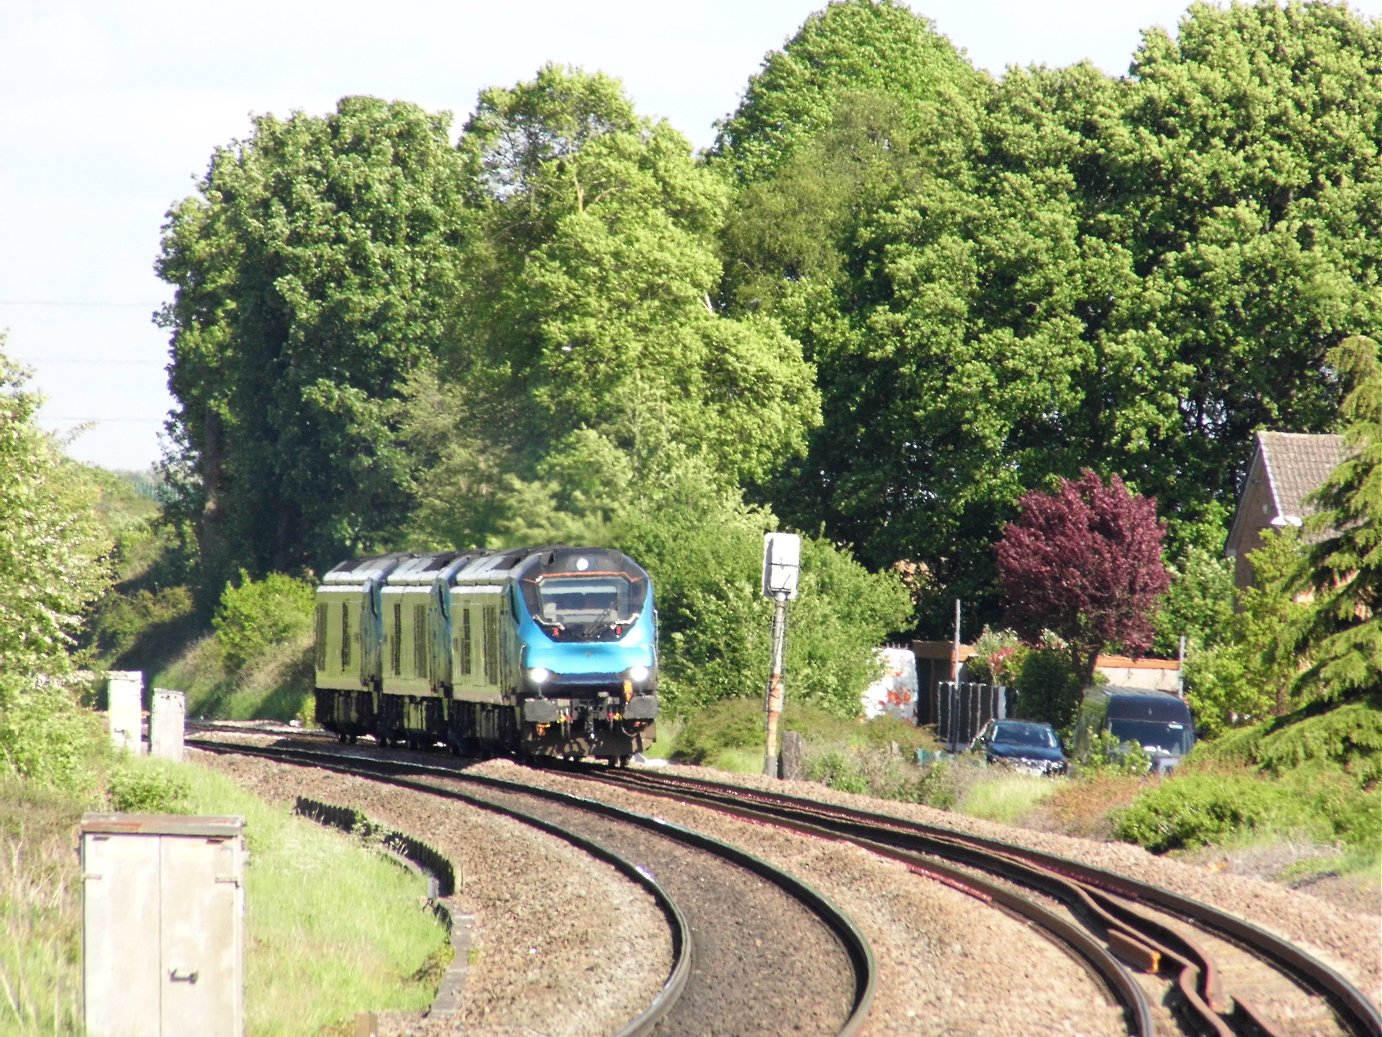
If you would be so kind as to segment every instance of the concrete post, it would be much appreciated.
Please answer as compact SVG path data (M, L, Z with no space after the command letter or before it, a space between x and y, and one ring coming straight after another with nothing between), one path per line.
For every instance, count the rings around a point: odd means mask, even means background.
M109 671L108 676L108 715L111 738L114 745L138 755L143 752L142 729L142 673L138 671Z
M185 696L183 692L155 688L153 692L150 732L150 752L156 757L178 761L183 760L185 707Z

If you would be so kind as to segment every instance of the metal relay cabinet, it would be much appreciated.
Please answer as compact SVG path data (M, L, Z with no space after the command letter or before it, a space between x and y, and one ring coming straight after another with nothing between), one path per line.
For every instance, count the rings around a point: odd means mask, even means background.
M84 999L88 1037L177 1037L191 1033L211 1037L240 1037L244 1027L243 994L244 932L243 870L245 859L242 818L109 813L84 815L80 828L84 895Z

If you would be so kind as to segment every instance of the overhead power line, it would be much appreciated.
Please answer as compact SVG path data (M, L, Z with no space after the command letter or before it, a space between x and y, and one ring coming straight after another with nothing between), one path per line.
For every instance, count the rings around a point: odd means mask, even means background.
M146 360L115 358L50 357L35 357L18 355L13 358L27 364L37 365L60 364L90 364L140 366L154 366L163 367L167 362L167 358L156 360Z
M162 425L166 419L162 418L136 417L92 417L52 416L40 415L36 420L40 423L139 423Z
M118 307L157 308L164 304L161 302L77 301L43 300L10 300L0 299L0 306L66 307Z

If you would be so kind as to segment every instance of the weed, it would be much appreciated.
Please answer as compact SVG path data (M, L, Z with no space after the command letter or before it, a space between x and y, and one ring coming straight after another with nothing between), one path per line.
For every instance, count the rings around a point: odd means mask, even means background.
M1145 788L1146 778L1109 772L1081 775L1075 780L1055 782L1052 794L1043 805L1058 829L1073 836L1097 839L1113 838L1112 814L1127 807Z
M74 833L83 808L81 801L70 794L11 777L0 779L0 923L7 937L0 941L0 1032L19 1036L82 1033L81 918L81 878Z
M181 769L153 759L125 756L112 769L108 779L107 796L112 810L120 812L170 813L179 812L191 787Z
M1052 795L1056 782L1048 777L1005 772L992 775L989 780L973 783L958 806L959 811L970 816L1007 823L1012 823L1032 813L1038 804Z

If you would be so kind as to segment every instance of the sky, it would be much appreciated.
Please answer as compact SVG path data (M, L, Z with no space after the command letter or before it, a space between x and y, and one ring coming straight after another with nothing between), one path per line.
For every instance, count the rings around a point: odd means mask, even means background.
M342 96L365 94L451 112L458 132L482 89L528 81L550 61L617 76L641 115L666 119L699 150L714 142L714 123L735 111L749 79L827 0L448 0L393 0L388 5L347 0L241 0L233 5L166 0L0 0L0 325L6 353L32 370L31 387L46 397L38 424L63 436L70 456L117 471L146 471L163 453L163 423L175 403L167 391L168 334L151 320L173 291L153 273L167 211L196 190L214 149L251 136L253 115L329 114ZM999 75L1010 65L1066 66L1086 58L1110 74L1124 75L1144 29L1157 25L1173 33L1189 0L911 0L911 6L979 66ZM1353 10L1378 18L1382 0L1354 0Z

